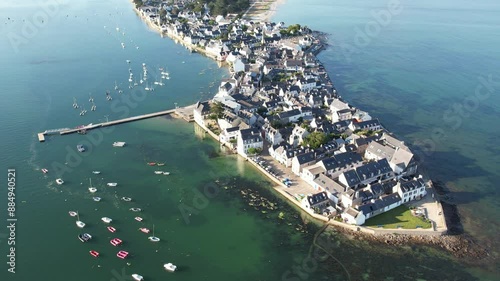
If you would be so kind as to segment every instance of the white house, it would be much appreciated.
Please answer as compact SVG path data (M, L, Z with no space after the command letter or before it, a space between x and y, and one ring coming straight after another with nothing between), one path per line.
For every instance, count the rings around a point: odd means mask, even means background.
M424 197L426 195L426 191L425 184L421 176L418 178L407 181L400 180L393 188L393 191L397 193L402 199L402 203L404 203Z
M263 140L261 134L257 128L250 128L248 129L244 129L239 131L237 142L237 152L244 157L247 157L248 150L251 148L262 149L263 147Z
M264 135L266 140L272 145L276 145L282 142L283 140L281 133L276 129L272 127L269 123L266 123L262 128L264 131Z
M301 204L307 210L312 213L317 213L315 212L317 209L318 213L322 213L323 209L329 206L330 201L325 191L314 194L310 194L306 196L302 199Z
M196 123L203 127L205 126L205 121L208 117L210 114L210 107L209 102L197 102L193 111L193 116Z
M309 152L301 154L295 156L292 160L292 172L297 175L300 176L303 168L312 165L317 162L316 161L315 154L314 152Z
M296 147L304 141L305 137L306 137L310 134L309 133L306 128L302 128L301 126L296 125L292 131L292 133L289 138L288 143L294 147Z

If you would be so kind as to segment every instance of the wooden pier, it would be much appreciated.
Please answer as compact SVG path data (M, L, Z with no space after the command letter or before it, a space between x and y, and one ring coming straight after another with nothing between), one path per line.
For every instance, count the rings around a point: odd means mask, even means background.
M118 120L109 121L96 124L90 124L86 126L80 126L76 128L70 129L68 128L52 130L47 130L41 133L38 133L38 138L40 142L45 141L45 135L48 134L57 132L61 135L64 135L84 131L91 130L97 128L106 127L134 121L146 119L161 116L167 115L174 114L185 120L189 122L193 121L193 110L196 105L189 105L189 106L152 113L120 119Z

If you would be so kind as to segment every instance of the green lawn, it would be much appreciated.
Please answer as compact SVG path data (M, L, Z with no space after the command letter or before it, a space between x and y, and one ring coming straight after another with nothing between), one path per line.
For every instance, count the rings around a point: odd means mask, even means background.
M425 221L419 217L412 215L408 207L404 205L400 206L387 212L378 215L369 219L365 222L364 226L372 227L376 228L380 226L387 229L395 229L399 227L406 229L415 229L419 226L424 229L432 226L430 222Z

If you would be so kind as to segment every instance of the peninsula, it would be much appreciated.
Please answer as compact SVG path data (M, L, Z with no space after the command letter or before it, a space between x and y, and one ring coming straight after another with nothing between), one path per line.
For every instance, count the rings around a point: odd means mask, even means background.
M403 237L418 237L418 241L433 244L448 249L450 244L459 245L456 253L463 250L473 252L473 243L452 241L448 238L436 242L447 230L444 213L431 182L419 174L418 159L407 145L385 129L381 122L366 112L349 104L340 96L323 65L315 56L327 46L325 35L298 24L287 25L283 22L258 21L269 17L270 3L265 12L267 16L259 17L252 8L255 3L244 13L237 14L211 15L208 4L193 10L193 0L175 0L166 2L134 1L136 13L152 28L182 44L191 51L200 53L228 66L231 74L231 78L222 80L213 100L195 103L193 113L193 120L224 146L247 160L276 183L274 189L316 219L358 233L372 234L385 240L394 238L393 242L400 245Z

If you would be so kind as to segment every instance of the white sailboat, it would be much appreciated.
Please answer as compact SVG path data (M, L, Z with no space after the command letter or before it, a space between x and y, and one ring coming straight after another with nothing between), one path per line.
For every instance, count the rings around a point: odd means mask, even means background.
M114 89L117 90L118 90L118 86L116 81L115 80L115 85Z
M73 99L74 103L73 101L73 108L77 109L78 107L78 105L75 96Z
M153 223L153 236L148 237L148 239L152 242L159 242L160 240L160 238L156 237L154 233L155 229L155 225Z
M91 178L89 178L90 185L88 189L91 193L94 193L98 190L94 187L92 187L91 180Z
M85 227L85 223L81 221L80 222L78 210L77 212L77 218L76 225L80 228L81 228Z

